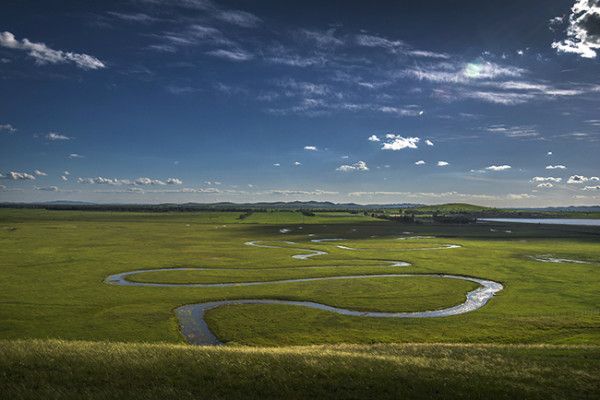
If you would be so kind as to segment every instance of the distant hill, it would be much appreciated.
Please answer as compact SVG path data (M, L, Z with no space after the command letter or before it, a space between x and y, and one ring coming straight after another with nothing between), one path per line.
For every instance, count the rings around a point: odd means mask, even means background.
M495 209L493 208L475 205L464 203L448 203L448 204L421 206L419 206L414 208L414 211L419 212L428 212L451 213L471 213L475 212L490 211Z

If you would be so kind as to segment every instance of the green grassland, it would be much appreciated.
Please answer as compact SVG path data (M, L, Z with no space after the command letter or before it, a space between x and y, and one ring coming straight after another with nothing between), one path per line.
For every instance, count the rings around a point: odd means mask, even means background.
M381 390L379 398L395 393L430 399L441 384L456 399L470 392L481 398L487 393L506 398L520 390L532 397L583 397L599 385L598 363L600 340L600 228L590 227L515 224L439 225L411 225L379 220L360 214L333 212L308 216L295 212L256 212L240 219L240 212L159 213L23 210L0 209L0 340L0 384L10 379L12 398L105 398L103 390L127 391L127 385L118 371L130 371L132 386L139 385L137 396L144 398L143 377L170 368L174 370L160 377L153 395L164 398L194 398L199 392L192 379L215 383L215 373L229 389L211 385L206 398L243 398L244 382L254 382L256 398L285 398L320 397L301 380L312 378L322 388L337 381L343 398L365 398L360 390ZM132 276L131 280L146 282L203 283L265 281L294 278L393 273L445 273L491 279L506 286L486 306L474 312L452 317L423 319L382 319L342 316L319 310L280 305L236 305L210 310L205 317L214 333L229 346L219 349L194 349L184 344L173 310L180 305L226 299L266 298L311 301L359 310L382 311L420 311L457 305L474 286L467 282L425 277L296 282L246 287L174 288L112 286L102 282L108 275L131 270L174 267L206 267L214 270L150 272ZM538 254L589 262L585 264L539 262L530 257ZM251 239L271 244L284 240L298 243L274 249L245 246ZM303 260L292 259L300 249L324 250L330 254ZM36 397L25 382L39 371L43 378ZM284 371L270 371L262 381L252 378L270 363L283 366ZM425 251L417 249L438 247L458 243L462 248ZM345 238L338 242L311 243L310 238ZM290 396L268 394L269 383ZM229 374L242 374L238 385L226 380ZM393 267L389 261L410 261L410 267ZM430 235L436 238L397 240L401 237ZM367 371L378 374L369 386ZM361 250L341 250L337 244ZM60 373L72 378L60 383ZM211 372L202 367L215 362ZM92 386L76 389L77 382ZM98 341L102 344L63 341ZM97 387L90 380L101 377ZM251 348L242 345L280 347ZM186 367L167 367L168 362ZM322 345L326 347L281 347ZM506 346L488 347L489 342Z

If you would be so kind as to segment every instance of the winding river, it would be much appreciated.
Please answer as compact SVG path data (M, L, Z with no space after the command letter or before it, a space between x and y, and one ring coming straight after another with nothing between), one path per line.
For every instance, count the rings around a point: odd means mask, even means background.
M347 316L381 318L425 318L444 317L462 314L476 310L484 306L495 294L503 289L502 284L489 280L471 277L447 274L432 274L400 273L345 275L326 277L302 278L262 281L216 283L163 283L137 282L126 279L133 275L149 272L180 271L199 270L197 271L223 270L219 268L200 268L183 267L179 268L145 269L120 273L108 276L105 280L107 284L124 286L153 287L194 287L198 288L251 286L346 279L400 278L407 277L418 278L423 277L432 278L465 280L479 284L478 288L467 293L466 299L463 303L443 309L417 312L394 312L360 311L336 307L309 301L296 301L272 299L243 299L225 300L185 305L177 308L175 312L183 335L190 344L201 345L223 345L210 329L204 318L205 312L211 309L229 305L252 304L287 305L311 308ZM329 254L325 251L269 245L259 241L249 241L244 245L265 248L284 248L302 251L302 253L291 257L298 260L306 260L312 257ZM404 250L408 251L454 249L462 246L449 244L439 246ZM405 261L387 261L391 266L398 267L411 266ZM311 242L334 242L344 239L316 239ZM361 250L342 246L335 247L350 250ZM284 241L280 242L289 245L295 245L295 242ZM313 266L301 268L323 268L329 266Z

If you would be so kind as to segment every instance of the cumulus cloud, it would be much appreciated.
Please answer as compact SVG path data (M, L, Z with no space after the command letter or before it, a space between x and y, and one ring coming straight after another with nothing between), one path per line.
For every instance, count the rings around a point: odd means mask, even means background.
M6 132L13 133L17 131L16 127L15 129L11 124L0 124L0 131L4 131Z
M34 172L35 175L38 176L47 176L47 173L43 172L44 171L38 170L36 169Z
M387 134L384 143L382 147L383 150L389 150L396 151L408 148L412 149L416 149L419 142L421 138L415 137L404 137L399 135L391 134Z
M310 145L306 146L304 146L304 150L311 151L316 151L318 150L316 146Z
M61 175L61 180L64 181L68 181L68 177L64 175Z
M426 145L429 146L434 146L434 144L431 140L427 139L428 140L425 140Z
M79 68L87 70L94 70L106 67L104 63L97 58L87 54L69 52L65 52L61 50L55 50L50 48L43 43L32 42L25 38L21 40L16 39L11 32L5 31L0 34L0 46L11 49L27 51L29 56L35 59L35 62L40 65L48 64L73 63Z
M369 141L374 142L379 142L380 140L380 138L376 135L375 134L371 135L368 139Z
M562 181L562 178L556 177L541 177L537 176L531 179L532 182L553 182L558 183Z
M279 163L274 163L273 166L276 167L280 167L281 164Z
M86 184L113 185L114 186L124 185L139 186L154 186L175 185L179 185L183 183L181 179L175 178L169 178L165 181L146 177L141 177L134 179L122 179L101 177L85 178L77 178L77 183Z
M0 177L4 179L19 180L36 180L35 176L28 173L11 171L6 175L1 175Z
M369 169L365 161L359 161L355 163L350 165L342 165L335 169L338 171L344 172L361 171L368 171Z
M438 161L437 164L437 166L442 167L448 166L449 164L448 162L444 161Z
M600 186L596 185L598 186L586 186L581 190L590 191L595 191L600 190Z
M491 171L503 171L508 170L512 168L510 165L491 165L487 167L484 169Z
M599 181L600 179L600 178L595 176L589 177L584 176L580 175L572 175L574 176L570 176L567 182L567 183L572 184L577 184L584 183L590 181Z
M413 164L418 165L423 165L427 163L423 160L418 160L420 161L417 161Z
M301 162L297 161L296 160L293 164L293 165L298 166L302 165Z
M76 153L72 153L68 155L68 158L72 159L83 158L84 158L84 156Z
M600 0L576 0L572 7L568 20L568 24L566 32L566 37L564 40L553 42L551 46L559 52L579 54L582 58L595 58L600 47Z
M559 169L566 169L567 167L563 165L549 165L544 168L550 170Z
M45 135L45 137L47 140L54 141L58 141L71 140L72 138L65 135L61 134L57 132L49 132L49 133Z

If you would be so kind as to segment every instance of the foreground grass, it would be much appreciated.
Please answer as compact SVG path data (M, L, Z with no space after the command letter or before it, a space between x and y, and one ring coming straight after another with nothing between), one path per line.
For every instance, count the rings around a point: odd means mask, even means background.
M391 398L427 399L441 397L445 399L577 399L596 398L600 390L600 346L545 346L414 344L312 346L268 348L238 347L195 347L182 345L22 340L0 342L0 397L10 399L207 399L383 399Z

